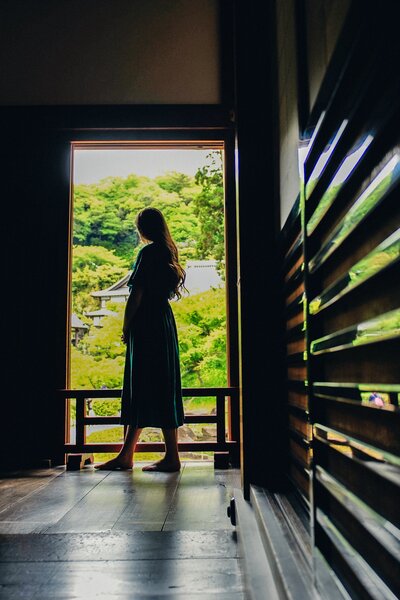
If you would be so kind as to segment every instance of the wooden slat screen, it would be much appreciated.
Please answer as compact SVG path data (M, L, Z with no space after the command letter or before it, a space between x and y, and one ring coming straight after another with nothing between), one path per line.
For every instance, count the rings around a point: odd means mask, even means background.
M400 553L399 541L400 471L399 401L400 385L400 179L399 93L392 72L393 64L384 47L367 38L365 31L341 73L340 81L320 115L313 115L320 123L304 165L303 231L306 260L305 267L307 338L310 417L313 429L312 506L315 549L332 567L352 597L389 598L400 593L398 573Z
M310 140L303 166L304 172L298 201L281 233L283 251L288 389L289 450L290 454L289 477L310 507L310 526L315 554L333 570L351 597L376 598L400 598L400 408L400 96L397 59L398 41L392 28L385 34L376 35L384 20L378 26L372 13L361 24L348 56L338 64L332 60L330 93L321 94L310 116L307 131Z
M287 369L287 378L289 445L289 476L295 488L300 495L308 512L310 502L311 428L309 417L309 404L307 386L306 342L304 316L305 304L303 236L301 223L300 198L298 198L282 232L282 253L285 313L286 334L285 338Z

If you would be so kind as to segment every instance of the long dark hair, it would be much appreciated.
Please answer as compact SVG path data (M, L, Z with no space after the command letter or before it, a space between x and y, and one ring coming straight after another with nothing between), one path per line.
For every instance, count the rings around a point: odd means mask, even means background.
M185 271L179 263L178 256L178 249L171 235L167 224L161 211L155 208L147 207L139 212L136 219L136 225L141 235L147 240L160 243L168 250L170 259L168 264L173 274L172 282L171 297L176 296L178 299L182 297L181 291L186 289L184 284L186 276Z

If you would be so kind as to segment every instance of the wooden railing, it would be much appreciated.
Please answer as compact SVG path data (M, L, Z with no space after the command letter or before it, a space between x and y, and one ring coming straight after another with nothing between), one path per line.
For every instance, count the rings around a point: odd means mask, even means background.
M216 414L207 414L185 415L184 424L216 423L216 440L188 442L178 442L180 452L200 452L204 451L223 452L228 452L232 464L238 464L239 441L238 436L238 389L233 387L215 387L211 388L182 388L182 397L216 397ZM120 425L120 416L88 416L87 411L87 401L92 400L121 399L121 389L103 389L99 390L89 389L82 390L66 389L58 392L65 401L76 400L76 430L75 443L65 442L65 454L76 453L103 453L107 452L114 453L121 449L123 443L87 443L86 438L86 426L93 425ZM136 447L136 452L162 452L164 448L164 442L139 442Z

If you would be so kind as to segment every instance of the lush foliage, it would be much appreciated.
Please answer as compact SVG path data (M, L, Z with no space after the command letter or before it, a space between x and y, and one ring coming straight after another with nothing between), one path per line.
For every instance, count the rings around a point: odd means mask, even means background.
M132 175L126 178L109 177L96 184L76 186L74 192L74 231L73 242L75 246L100 246L113 252L124 260L124 264L132 264L139 244L139 239L135 225L135 219L138 212L145 207L152 206L162 210L167 220L173 237L180 246L182 261L197 257L196 242L200 225L194 210L193 201L202 189L191 177L172 172L153 180L147 177Z
M194 387L226 385L226 326L224 289L217 289L186 297L172 304L178 327L183 387ZM93 328L80 342L77 347L71 348L71 386L76 389L97 389L104 387L111 389L121 387L125 352L125 346L120 339L123 305L112 304L111 308L117 313L103 318L102 328ZM99 409L100 404L108 406L107 402L101 401L94 403L95 414L115 414L115 404L112 400L109 408Z
M135 226L135 218L138 210L150 205L161 209L167 220L173 237L178 245L183 267L188 259L214 258L218 261L222 271L224 255L223 183L220 152L211 152L207 162L193 178L181 173L171 172L154 179L132 175L126 178L107 178L96 184L75 186L74 194L74 236L72 285L73 311L87 323L91 323L84 313L99 308L99 301L91 296L91 292L109 287L127 274L138 251L139 241ZM225 293L223 289L212 289L206 292L185 297L172 304L178 326L183 387L193 387L226 385L226 334ZM108 302L107 308L115 313L103 318L101 329L91 326L89 332L71 350L71 387L81 389L120 388L122 384L125 348L120 338L124 304ZM91 407L96 415L116 415L119 409L119 400L92 401ZM211 412L213 400L187 399L184 404L196 411L198 401L202 402L202 408Z
M72 289L73 311L81 318L85 316L85 312L98 309L98 301L91 296L91 292L97 290L105 289L123 277L129 269L129 262L125 259L116 255L114 251L100 246L74 246L73 251L72 278Z
M221 274L223 274L224 252L224 213L223 190L223 177L221 157L220 153L215 152L211 155L208 163L198 170L195 177L196 182L201 188L201 192L194 198L195 213L199 219L200 223L200 234L197 246L197 250L199 258L214 258L218 261Z
M226 385L226 330L225 293L223 289L216 289L187 297L173 304L173 308L179 328L179 338L183 387L197 387L222 386Z

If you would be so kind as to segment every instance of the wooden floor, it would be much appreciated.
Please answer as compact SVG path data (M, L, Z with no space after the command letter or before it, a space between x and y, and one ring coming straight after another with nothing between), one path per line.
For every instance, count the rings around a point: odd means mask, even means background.
M81 471L69 472L59 469L11 473L0 478L0 598L6 600L96 598L111 599L204 598L208 600L237 600L246 598L240 575L234 529L225 513L234 488L241 487L238 470L214 470L212 463L185 463L180 473L143 473L138 462L133 471L115 472L96 471L90 465Z

